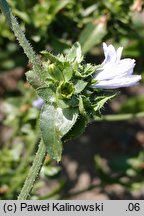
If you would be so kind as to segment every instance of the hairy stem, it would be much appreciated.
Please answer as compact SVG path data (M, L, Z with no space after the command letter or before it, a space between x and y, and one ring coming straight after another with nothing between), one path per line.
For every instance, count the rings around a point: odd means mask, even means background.
M36 74L40 76L42 71L42 69L40 61L37 57L33 49L28 41L25 36L23 31L21 29L16 19L12 13L11 10L8 5L6 1L7 0L0 0L0 7L2 11L5 16L8 23L10 27L13 31L16 37L24 51L28 58L31 63L32 63L34 71L36 72Z
M31 167L25 182L20 194L18 197L18 200L24 200L28 199L30 193L33 187L35 181L38 175L43 164L44 159L46 154L46 148L42 140L41 140L39 145L38 150L34 159L32 167Z
M33 87L39 87L43 81L41 74L42 74L43 70L40 61L37 57L30 44L26 38L18 23L16 19L12 13L6 0L0 0L0 7L2 11L5 16L8 23L10 27L13 31L16 37L24 51L28 58L31 63L32 63L34 72L36 73L31 76L31 83L34 83ZM33 187L35 181L43 164L44 159L46 154L46 149L44 145L42 139L40 143L40 144L31 168L29 172L23 187L20 194L18 198L19 200L23 200L27 199Z

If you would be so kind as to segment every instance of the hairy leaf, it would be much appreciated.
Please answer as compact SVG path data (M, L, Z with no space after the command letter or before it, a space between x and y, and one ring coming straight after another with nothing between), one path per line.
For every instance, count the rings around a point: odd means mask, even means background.
M34 72L36 71L31 70L27 72L26 71L26 75L27 81L34 87L32 88L37 88L43 85L43 81L39 78L41 77L37 77L39 76Z
M41 112L40 123L41 131L43 140L45 145L46 145L47 151L50 156L57 161L59 161L61 160L62 148L62 142L61 140L64 135L68 133L75 123L78 117L78 109L74 108L69 109L65 109L57 108L51 105L45 104Z
M79 42L76 42L68 52L67 57L66 55L68 62L72 62L77 61L75 62L80 63L81 62L83 58L82 59L81 45L80 46Z
M75 90L75 92L78 94L82 92L88 83L85 81L79 79L79 81L78 79L75 85L74 84Z
M103 96L97 97L97 102L94 107L94 111L99 111L104 105L107 101L115 97L116 94L112 94L114 95L107 96Z
M46 102L50 104L53 104L51 103L55 102L55 97L54 93L51 88L45 87L43 88L39 88L37 91L38 95Z

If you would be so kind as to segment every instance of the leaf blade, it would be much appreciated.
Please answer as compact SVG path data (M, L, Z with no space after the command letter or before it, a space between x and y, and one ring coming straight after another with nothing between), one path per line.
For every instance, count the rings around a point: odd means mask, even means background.
M62 142L61 140L64 135L68 133L75 123L78 117L78 110L77 108L69 109L63 109L52 106L54 105L45 104L41 112L40 120L40 124L42 136L45 146L46 144L47 151L54 160L59 161L61 160L62 150Z

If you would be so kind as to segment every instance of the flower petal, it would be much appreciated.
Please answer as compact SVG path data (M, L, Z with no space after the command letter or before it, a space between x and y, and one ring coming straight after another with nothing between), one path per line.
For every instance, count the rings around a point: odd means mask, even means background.
M103 64L107 64L107 63L111 62L111 63L116 61L116 52L114 47L112 46L114 45L111 45L107 46L106 43L103 43L103 47L104 51L105 59L103 63Z
M141 76L139 75L132 75L135 64L135 60L133 59L128 58L124 59L121 60L121 58L123 47L119 47L116 52L115 48L111 45L107 46L106 43L103 43L103 46L105 58L104 62L97 68L95 76L93 77L97 82L95 86L91 86L96 88L113 89L123 87L125 87L138 84L138 82L141 78Z
M41 109L44 102L42 98L38 98L38 99L32 102L32 106L35 107L40 110Z
M97 70L97 74L95 75L95 79L98 80L115 79L113 78L127 76L133 73L133 69L135 65L135 60L133 59L128 58L126 59L121 60L118 62L113 64L109 63L108 63L104 65L100 68Z
M117 56L116 60L117 62L120 61L123 49L123 47L119 47L116 52L116 56Z
M141 76L139 75L133 75L131 76L130 76L119 78L114 79L110 80L104 80L100 81L94 86L92 87L99 88L108 89L112 89L131 86L138 84L138 80L139 81L141 80Z

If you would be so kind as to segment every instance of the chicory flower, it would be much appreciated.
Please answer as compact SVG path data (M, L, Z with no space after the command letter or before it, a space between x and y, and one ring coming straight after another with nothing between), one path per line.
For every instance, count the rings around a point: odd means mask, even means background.
M132 86L138 84L138 83L141 78L141 76L139 75L132 75L135 64L135 60L130 58L121 59L121 58L123 47L119 47L116 51L112 44L108 46L107 47L106 43L103 43L103 46L105 58L103 62L99 68L97 69L96 74L94 78L96 80L96 84L92 87L106 89L113 89L117 88L124 87Z

